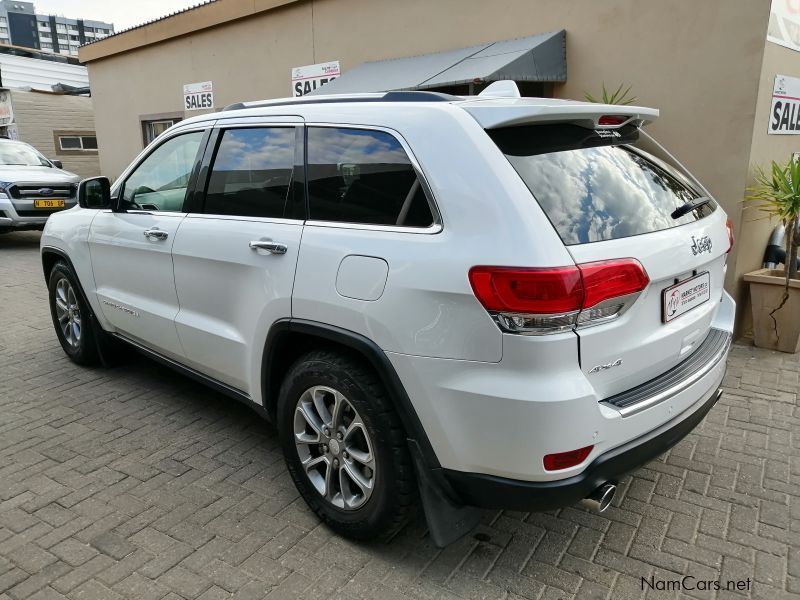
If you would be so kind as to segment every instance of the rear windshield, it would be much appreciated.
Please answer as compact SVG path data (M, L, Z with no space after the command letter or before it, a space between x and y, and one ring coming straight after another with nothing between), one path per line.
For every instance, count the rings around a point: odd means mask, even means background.
M691 186L686 178L656 158L635 147L640 131L635 127L625 127L615 130L596 131L572 125L561 124L514 127L487 131L521 177L550 220L565 244L571 245L602 241L633 236L671 228L695 221L709 215L716 207L713 200L676 218L671 214L688 203L698 204L702 194Z

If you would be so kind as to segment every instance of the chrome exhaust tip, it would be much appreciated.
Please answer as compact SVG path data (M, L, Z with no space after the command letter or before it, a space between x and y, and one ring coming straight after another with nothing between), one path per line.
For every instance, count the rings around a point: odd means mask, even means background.
M609 507L615 495L617 487L615 484L605 483L592 492L589 496L580 501L581 505L596 512L601 513Z

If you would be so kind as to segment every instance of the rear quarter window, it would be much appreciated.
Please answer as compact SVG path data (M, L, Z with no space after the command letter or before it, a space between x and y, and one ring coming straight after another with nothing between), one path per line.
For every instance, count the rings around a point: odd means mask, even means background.
M307 173L310 219L323 221L405 227L430 227L435 221L426 193L409 158L400 142L390 134L382 131L363 129L324 127L308 127L308 164Z
M674 219L671 215L677 208L700 197L700 193L659 166L654 159L634 146L638 138L638 129L631 127L598 132L572 125L541 125L510 128L488 132L525 183L567 246L635 236L679 226L705 217L715 209L713 201Z

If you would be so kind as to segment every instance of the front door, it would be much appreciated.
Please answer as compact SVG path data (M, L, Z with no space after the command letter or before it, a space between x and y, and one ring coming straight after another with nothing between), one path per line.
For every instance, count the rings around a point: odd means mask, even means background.
M171 252L176 233L185 216L183 205L192 172L204 138L204 131L192 131L171 137L158 146L130 173L119 189L116 212L100 212L91 224L89 243L99 302L104 317L116 332L164 355L178 359L184 354L173 322L178 311Z
M186 364L260 401L261 360L269 327L277 320L291 316L291 295L303 227L304 205L302 189L296 182L302 159L302 128L289 122L271 125L233 126L219 130L211 139L203 165L210 163L209 175L205 186L206 191L200 212L188 214L181 225L172 250L180 309L176 318L177 331L186 353Z

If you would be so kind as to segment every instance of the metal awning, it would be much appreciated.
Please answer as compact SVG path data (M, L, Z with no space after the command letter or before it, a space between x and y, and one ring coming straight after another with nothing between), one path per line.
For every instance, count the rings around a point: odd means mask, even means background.
M341 76L313 92L317 94L376 92L396 90L418 90L478 82L488 83L500 80L547 82L566 82L566 31L562 30L520 38L425 55L365 63L345 72Z

